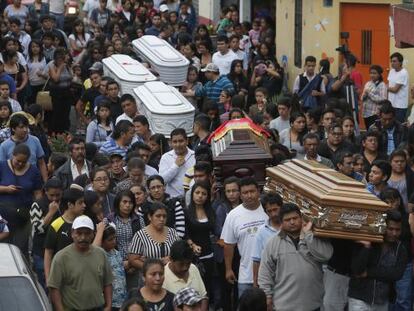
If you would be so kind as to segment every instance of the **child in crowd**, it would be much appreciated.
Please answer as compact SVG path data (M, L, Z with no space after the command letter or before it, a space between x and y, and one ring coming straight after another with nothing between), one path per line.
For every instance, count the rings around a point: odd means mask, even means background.
M255 97L256 103L249 108L249 115L252 119L255 115L259 114L263 114L265 110L265 108L267 101L267 95L268 93L266 89L262 87L258 87L255 91Z
M252 24L252 28L249 32L249 37L254 47L255 47L259 46L260 30L260 21L259 19L255 19Z
M10 103L7 101L1 101L0 104L0 129L3 129L7 127L7 124L11 114L12 114L12 109Z
M211 121L209 132L212 132L219 127L221 123L220 120L219 108L217 103L213 102L207 102L205 106L204 111L209 117Z
M102 248L105 250L107 259L112 269L113 278L112 287L112 311L115 308L120 308L127 297L127 290L125 269L128 264L123 262L122 257L120 253L116 248L116 232L115 228L111 225L105 225L102 236Z
M54 53L56 48L55 47L53 44L55 40L55 35L51 32L47 32L43 35L42 39L43 49L43 54L45 58L47 63L48 63L53 60Z
M21 106L17 100L11 98L10 95L10 89L9 84L5 81L1 81L0 79L0 101L5 102L9 102L13 113L16 112L20 111L22 110Z
M223 112L220 116L220 121L223 122L227 120L228 120L228 115L229 111L233 108L232 105L232 98L231 93L227 90L222 90L219 97L219 105L222 105L224 108L224 114Z
M220 35L227 35L230 29L232 24L231 19L231 15L232 13L230 9L228 8L223 8L222 13L222 18L219 22L217 28L217 34Z

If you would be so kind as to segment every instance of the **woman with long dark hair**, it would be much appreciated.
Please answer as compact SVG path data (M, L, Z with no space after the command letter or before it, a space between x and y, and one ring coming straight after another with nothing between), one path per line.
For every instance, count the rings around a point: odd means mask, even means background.
M257 51L258 52L256 56L254 57L252 65L254 67L261 63L263 63L268 60L274 63L276 63L276 59L275 58L272 54L272 50L270 45L264 42L260 43L258 48Z
M186 233L187 241L200 261L204 270L202 274L203 281L209 296L209 298L212 291L212 277L214 270L213 246L210 237L214 234L215 214L211 206L211 187L209 183L205 182L196 182L191 189L191 198L189 206L185 211L186 219Z
M66 49L59 47L54 51L54 60L47 65L50 78L49 86L50 84L50 94L52 101L53 108L51 121L49 127L49 132L61 133L69 130L70 124L69 115L70 117L70 110L73 103L73 96L70 90L70 87L72 79L72 72L70 68L70 57Z
M99 104L97 108L96 114L96 118L91 121L88 125L86 133L86 143L94 143L98 147L102 146L108 139L112 133L114 128L113 124L111 120L110 112L111 105L110 101L104 98Z
M83 21L82 21L78 19L74 21L73 26L72 32L68 37L70 45L71 56L72 56L75 62L77 62L82 56L84 52L85 54L86 48L88 43L91 38L91 35L85 31L85 27Z
M126 261L128 260L129 245L130 244L135 233L141 229L142 222L140 221L140 217L137 216L134 211L135 209L135 198L131 191L127 190L126 191L122 191L117 194L114 200L114 213L107 217L111 221L115 224L117 236L117 248L121 253L123 260Z
M26 96L26 87L28 84L28 75L25 67L19 61L18 52L14 51L4 51L3 54L4 68L4 72L14 79L16 86L17 100L23 108L25 102Z
M151 149L151 153L150 158L148 164L158 170L159 165L162 155L169 151L170 149L167 138L162 134L152 134L149 140L149 145Z
M30 95L28 99L28 104L30 105L36 102L36 97L38 92L41 91L45 84L48 77L46 70L47 65L46 60L43 54L43 46L39 40L35 40L35 39L30 42L28 50L27 64L28 70L28 75L30 90Z
M296 112L291 115L290 120L290 128L284 130L279 133L280 143L287 147L290 150L292 157L297 157L301 158L304 156L305 152L303 145L303 138L307 131L306 122L306 118L304 114L300 112Z
M243 71L243 61L238 59L232 61L231 66L230 72L227 76L229 80L233 83L234 89L236 94L245 95L247 95L249 86L249 82L245 75Z
M367 129L373 124L378 117L379 102L387 99L387 87L383 80L382 73L383 75L383 70L381 66L377 65L372 65L370 68L370 80L365 85L361 97L363 104L362 116L363 116L366 128Z

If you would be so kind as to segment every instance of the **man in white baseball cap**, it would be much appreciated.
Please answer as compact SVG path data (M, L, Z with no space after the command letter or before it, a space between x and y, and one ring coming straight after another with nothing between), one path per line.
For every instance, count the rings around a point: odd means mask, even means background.
M83 215L77 217L72 224L72 233L73 243L57 253L53 260L51 269L47 284L49 288L52 302L55 310L59 311L68 310L102 310L107 311L111 310L112 300L112 274L110 265L107 260L104 250L99 247L92 245L95 227L92 221L88 216Z

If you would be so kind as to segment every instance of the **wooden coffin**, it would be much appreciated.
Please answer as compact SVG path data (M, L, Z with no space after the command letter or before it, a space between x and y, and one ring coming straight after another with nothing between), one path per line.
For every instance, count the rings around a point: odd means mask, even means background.
M246 120L242 119L229 122L214 132L210 140L213 157L215 181L220 188L222 183L227 177L234 176L241 178L249 176L253 176L258 182L261 187L265 184L265 169L271 162L272 158L267 137L260 129L256 128Z
M367 190L364 184L327 167L322 165L315 161L297 160L296 159L274 167L266 169L266 180L265 191L278 193L282 196L285 202L291 202L297 204L305 217L313 220L315 236L325 237L382 242L386 224L386 212L390 207Z

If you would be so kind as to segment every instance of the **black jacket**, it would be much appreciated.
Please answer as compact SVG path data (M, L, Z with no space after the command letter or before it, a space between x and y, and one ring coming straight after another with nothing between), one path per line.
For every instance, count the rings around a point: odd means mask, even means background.
M63 189L67 189L73 182L73 178L70 163L71 165L71 159L68 159L65 164L62 165L59 169L54 172L54 176L58 178L62 182L63 186ZM90 162L88 161L87 160L87 165L89 173L92 169L92 166Z
M376 129L380 133L378 145L378 151L387 155L388 137L387 129L382 128L381 122L378 119L369 129L375 130ZM394 126L394 130L393 134L395 149L397 149L400 145L401 144L407 140L407 132L408 132L407 128L397 121L393 121L395 122Z
M352 254L351 271L354 276L350 279L348 296L352 298L358 299L370 304L383 304L395 300L395 293L393 283L401 278L406 267L407 261L407 251L401 242L397 242L384 249L384 244L375 244L370 248L366 248L361 245L356 245ZM367 271L367 277L356 277Z

